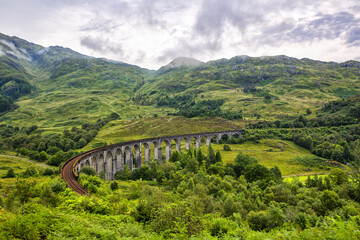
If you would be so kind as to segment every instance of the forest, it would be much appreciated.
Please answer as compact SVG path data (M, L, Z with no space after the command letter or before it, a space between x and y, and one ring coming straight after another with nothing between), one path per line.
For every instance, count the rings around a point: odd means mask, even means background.
M205 62L198 65L187 64L179 66L171 62L157 70L151 70L122 62L88 56L60 46L43 47L20 38L0 34L0 239L257 239L360 239L360 65L359 61L327 62L305 58L299 59L283 55L262 57L237 56ZM104 171L98 173L88 167L82 168L78 176L78 182L89 191L90 195L82 196L72 191L60 177L60 170L67 159L95 148L121 142L172 135L227 131L240 129L242 135L228 139L225 135L219 142L212 140L208 147L203 141L199 149L192 147L187 151L183 140L180 152L172 151L170 160L160 163L155 159L132 170L126 168L116 173L113 181L106 180Z
M212 142L205 151L193 148L185 152L173 152L170 159L163 164L159 164L156 159L132 171L128 168L116 173L114 181L106 181L104 171L98 174L90 167L81 168L78 181L92 194L88 196L80 196L71 191L59 177L56 169L39 169L29 167L20 172L10 168L5 169L4 179L12 179L13 184L8 184L1 187L0 205L3 209L0 221L0 237L4 239L62 239L66 238L93 239L189 239L256 239L260 238L275 239L356 239L360 237L360 174L358 170L360 161L360 127L355 116L308 119L304 115L292 121L290 127L282 127L284 122L260 122L248 125L242 132L241 136L221 139L219 143ZM36 126L21 129L5 125L1 126L2 148L11 148L19 154L57 167L68 158L80 152L80 148L96 136L97 132L106 122L120 117L113 115L93 123L85 124L80 128L73 128L56 135L31 134L36 130ZM329 170L325 176L309 175L303 182L297 176L285 182L279 167L268 168L260 164L257 158L240 150L234 160L224 162L222 154L232 150L230 146L247 142L258 142L262 139L278 139L291 141L315 154L308 157L297 157L293 160L295 164ZM222 151L212 149L215 143L223 146Z

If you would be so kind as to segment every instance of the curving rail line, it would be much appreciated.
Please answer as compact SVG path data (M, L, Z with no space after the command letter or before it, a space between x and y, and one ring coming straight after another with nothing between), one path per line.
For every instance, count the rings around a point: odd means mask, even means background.
M93 152L108 148L109 147L117 145L118 144L112 144L110 145L101 147L90 150L86 152L80 154L66 161L63 165L60 170L60 175L70 188L74 190L77 193L83 195L90 195L90 194L85 188L81 186L79 182L77 181L78 175L75 171L75 167L78 162L79 161L85 156ZM209 132L212 133L223 133L227 131L222 131L224 132ZM151 140L155 138L149 138L147 139L141 139L144 140ZM122 142L125 143L129 143L134 141L130 141L128 142ZM186 134L189 135L194 135L192 134ZM139 141L138 139L134 142ZM173 136L169 136L167 137L171 137ZM228 131L231 132L233 131ZM182 135L185 136L187 135Z
M89 194L89 192L78 183L77 179L77 175L74 174L76 174L73 170L73 166L75 166L76 162L79 161L84 154L82 154L74 157L65 162L61 170L61 176L65 182L66 182L69 187L69 188L73 189L76 193L83 195Z
M78 161L84 156L98 150L104 149L109 146L103 146L105 147L101 147L90 150L76 156L67 160L63 165L60 170L60 175L63 180L67 183L68 187L72 189L77 193L81 195L91 195L83 186L82 187L78 181L77 182L78 175L75 171L75 167Z

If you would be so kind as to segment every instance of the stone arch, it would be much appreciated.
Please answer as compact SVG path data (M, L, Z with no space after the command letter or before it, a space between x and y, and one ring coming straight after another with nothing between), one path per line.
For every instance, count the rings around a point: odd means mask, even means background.
M213 135L205 135L206 141L205 141L207 146L208 145L211 143L211 138L212 140Z
M187 150L186 147L186 138L184 137L179 137L179 139L180 151L184 151Z
M231 137L238 138L242 137L240 136L242 135L238 132L234 132L236 133L233 133Z
M131 171L133 168L133 160L132 147L130 146L125 146L124 155L125 153L125 165L127 165L130 169Z
M220 133L218 136L218 143L220 140L227 141L231 139L231 135L228 133Z
M206 144L207 142L207 137L205 135L201 135L199 136L200 140L200 144Z
M97 170L97 164L96 157L95 156L91 156L90 159L90 167L94 169L96 172Z
M158 160L158 161L160 164L162 159L161 154L162 154L161 151L161 143L160 145L158 141L154 141L151 143L151 147L152 145L154 150L153 153L153 158L157 160Z
M86 159L85 163L85 167L86 166L90 167L90 163L89 159Z
M150 149L151 142L150 144L147 142L145 142L141 145L143 146L144 154L144 162L145 164L150 162L151 156L151 147Z
M191 136L191 138L190 142L195 143L195 147L198 148L200 148L200 143L201 139L199 134L199 136L193 135L195 136Z
M190 150L191 142L191 137L183 137L181 141L184 140L185 142L185 148L186 150Z
M105 165L106 179L111 180L113 175L113 168L114 170L113 161L114 163L112 153L109 151L107 151L106 156Z
M120 171L124 169L123 153L122 152L121 148L117 148L115 152L115 159L116 157L115 163L116 167L116 171Z
M215 134L211 135L211 137L210 142L213 143L217 143L218 141L218 134Z
M141 153L141 149L139 145L137 144L136 143L133 147L135 155L134 153L134 156L135 162L133 163L133 167L137 168L141 166L142 162L140 161L142 160Z
M170 140L168 139L164 139L160 142L165 143L165 159L168 160L171 156L171 138Z
M174 139L170 139L171 143L171 149L172 151L176 151L181 152L181 138L172 138Z
M80 171L84 166L84 162L82 160L80 163Z
M98 164L97 172L98 174L103 171L105 171L104 165L105 165L104 155L102 154L100 154L98 162L97 166Z
M241 136L241 133L237 132L236 132L234 133L233 133L230 139L233 140L230 142L235 142L236 144L237 140L239 140Z

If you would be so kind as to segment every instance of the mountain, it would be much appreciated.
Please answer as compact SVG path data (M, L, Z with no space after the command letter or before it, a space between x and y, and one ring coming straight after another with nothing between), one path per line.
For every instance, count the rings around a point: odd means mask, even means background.
M208 62L196 67L185 67L173 69L167 72L150 76L142 87L138 90L134 99L138 104L147 105L155 105L163 107L172 107L179 110L183 109L188 111L195 104L200 103L205 104L205 100L221 101L221 109L225 111L243 111L246 117L252 118L261 116L266 118L294 116L300 112L304 113L307 108L316 109L322 106L325 102L354 96L360 93L360 63L356 61L349 61L342 63L324 62L307 59L298 59L280 55L282 56L262 57L239 56L228 59L222 59ZM206 109L210 109L215 102L209 102Z
M343 63L325 62L308 59L296 59L284 55L260 57L238 56L228 59L221 59L205 63L191 58L178 58L154 72L137 66L110 60L90 57L66 48L56 46L46 48L19 38L0 34L0 121L20 126L25 125L36 124L45 129L53 130L65 126L78 125L85 121L97 119L115 112L124 119L143 118L158 116L179 115L189 117L221 117L227 119L238 119L242 117L249 120L262 119L292 118L304 113L309 109L313 110L321 109L325 103L355 96L360 93L360 63L356 61L348 61Z
M191 58L184 57L180 57L175 59L168 64L162 67L158 70L158 73L164 73L170 70L175 68L188 67L197 67L203 65L204 63L198 60Z
M89 118L101 116L103 112L110 113L115 111L123 112L117 108L133 106L126 103L143 82L143 81L152 71L129 64L86 56L67 48L56 46L46 48L16 37L11 37L1 34L0 39L0 109L1 121L23 124L36 122L41 123L51 119L48 125L65 124L68 120Z

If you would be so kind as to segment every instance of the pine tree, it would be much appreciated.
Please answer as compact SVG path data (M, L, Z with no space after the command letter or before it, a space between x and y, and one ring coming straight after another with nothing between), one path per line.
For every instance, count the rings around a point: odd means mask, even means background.
M218 162L222 163L222 157L220 153L220 151L217 151L215 156L216 160L216 162Z
M207 167L209 167L211 165L216 163L216 157L213 149L210 143L208 148L207 163Z

